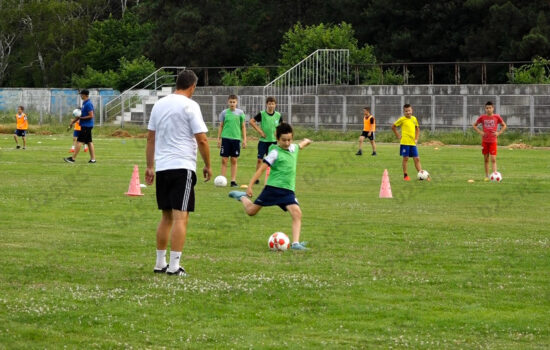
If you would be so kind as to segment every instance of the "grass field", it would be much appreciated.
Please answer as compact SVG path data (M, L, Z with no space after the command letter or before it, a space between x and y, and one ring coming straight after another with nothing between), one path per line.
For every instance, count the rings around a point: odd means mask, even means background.
M423 167L432 174L432 182L403 182L397 144L379 144L378 157L371 157L367 143L363 157L355 157L355 142L316 142L300 154L296 191L304 214L302 236L312 248L306 252L270 253L267 248L267 238L274 231L290 232L290 216L276 207L265 208L255 217L246 217L239 203L227 197L229 190L198 181L196 209L191 216L182 262L191 276L184 278L154 275L155 231L160 214L156 208L154 188L143 188L144 197L125 197L134 164L138 164L143 182L145 139L95 138L98 163L89 166L87 154L81 153L76 165L63 163L71 142L69 135L30 136L28 150L15 150L12 135L0 135L0 349L59 348L174 348L205 349L244 348L313 348L547 349L550 342L550 226L548 199L550 192L550 151L541 149L519 150L499 149L499 168L505 180L499 184L483 183L483 164L480 147L419 147ZM255 146L253 142L240 158L238 182L246 184L255 167ZM394 199L378 199L382 170L388 168ZM219 157L212 141L214 175L219 174Z

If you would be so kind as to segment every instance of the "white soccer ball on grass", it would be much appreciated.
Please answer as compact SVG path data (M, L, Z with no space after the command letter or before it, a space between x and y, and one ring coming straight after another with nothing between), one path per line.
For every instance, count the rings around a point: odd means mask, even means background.
M290 242L289 238L285 233L281 232L275 232L269 237L268 242L268 246L271 251L286 251L290 246Z
M501 173L497 172L493 172L490 176L490 180L493 182L500 182L502 181L502 177Z
M417 176L418 180L428 180L430 175L429 174L426 170L421 170L421 171L417 173L419 174Z
M214 179L214 185L217 187L223 187L227 186L227 180L224 176L220 175Z

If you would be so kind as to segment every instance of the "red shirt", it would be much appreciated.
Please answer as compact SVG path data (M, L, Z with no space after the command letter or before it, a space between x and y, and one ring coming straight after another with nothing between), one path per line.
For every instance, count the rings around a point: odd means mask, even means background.
M484 135L483 136L482 141L488 143L492 143L497 142L497 136L494 135L494 132L498 131L498 125L504 125L503 119L501 118L499 114L494 114L490 116L484 114L479 117L476 121L475 125L482 124L483 128Z

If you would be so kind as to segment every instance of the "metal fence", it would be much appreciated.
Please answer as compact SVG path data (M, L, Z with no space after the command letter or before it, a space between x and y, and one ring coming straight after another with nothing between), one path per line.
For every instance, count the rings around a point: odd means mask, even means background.
M458 130L466 131L484 111L484 106L487 101L494 101L496 113L500 114L511 129L516 129L532 133L550 131L550 96L546 95L417 95L413 96L397 95L307 95L302 96L293 96L278 103L278 111L282 107L291 113L283 113L283 118L292 124L315 129L329 129L346 131L362 129L362 109L369 106L377 121L378 130L389 129L394 121L402 115L402 106L406 103L412 104L414 113L423 130L439 131ZM218 126L218 116L227 106L227 95L196 95L192 98L199 103L205 120L215 126ZM265 107L265 97L261 95L239 95L239 106L249 119ZM292 104L284 108L288 101Z

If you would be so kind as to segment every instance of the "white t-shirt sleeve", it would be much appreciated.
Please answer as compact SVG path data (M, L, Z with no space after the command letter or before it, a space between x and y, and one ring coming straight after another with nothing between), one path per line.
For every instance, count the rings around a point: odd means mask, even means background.
M269 152L267 156L265 156L263 161L269 165L270 166L272 166L274 164L278 157L278 153L276 149L273 149L273 150Z
M189 106L190 111L189 109L190 114L192 117L190 121L190 125L192 133L195 134L204 133L208 132L208 130L204 122L200 107L197 103L194 103Z
M224 122L225 118L226 110L224 110L220 113L219 118L219 122Z

